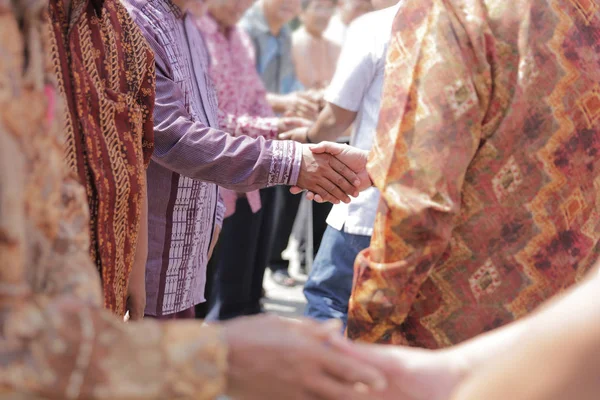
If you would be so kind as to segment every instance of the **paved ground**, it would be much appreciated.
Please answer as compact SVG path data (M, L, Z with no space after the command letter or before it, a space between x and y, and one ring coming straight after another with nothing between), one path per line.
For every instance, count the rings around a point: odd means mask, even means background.
M264 302L264 306L266 311L275 313L283 317L292 318L297 318L303 316L306 301L302 292L303 286L307 277L299 272L299 261L297 255L292 251L290 251L290 274L298 280L298 285L292 288L287 288L276 284L270 277L270 270L267 270L265 278L264 287L267 295Z

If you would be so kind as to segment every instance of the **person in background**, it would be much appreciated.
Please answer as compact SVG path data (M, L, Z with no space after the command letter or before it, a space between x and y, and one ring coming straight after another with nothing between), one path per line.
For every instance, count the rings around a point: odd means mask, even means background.
M331 19L329 24L323 35L327 39L338 45L340 48L344 46L347 30L351 23L357 18L369 12L373 11L373 5L371 0L338 0L338 9Z
M301 0L260 0L251 7L240 22L240 26L245 30L252 41L255 51L256 68L268 92L267 99L276 114L303 117L314 121L320 109L320 100L311 93L304 91L297 77L292 54L292 34L288 23L301 13ZM300 199L290 195L286 188L273 188L262 194L265 217L264 224L270 227L265 229L272 234L264 238L269 244L264 264L256 267L262 272L256 274L252 292L252 303L259 303L263 295L263 281L264 273L268 265L272 265L275 272L272 276L275 282L285 286L293 286L297 282L289 275L287 261L281 259L281 254L286 247L292 230Z
M398 10L397 6L365 14L352 23L347 36L348 40L343 48L334 77L326 92L325 99L327 103L316 123L309 128L299 128L284 134L279 138L295 140L304 143L318 143L324 141L334 141L340 137L354 124L350 145L365 150L371 149L379 115L387 49L393 22ZM372 186L347 205L335 205L326 221L328 225L304 290L307 301L305 315L319 320L340 319L345 325L347 321L348 303L352 289L354 262L358 254L369 246L379 199L379 191ZM393 0L379 6L391 6L399 1Z
M267 91L267 98L273 110L277 114L302 117L312 120L316 119L319 109L319 104L311 93L306 92L298 80L293 62L292 52L291 30L288 23L300 15L301 7L301 0L259 0L249 9L240 22L240 26L245 30L251 39L254 46L257 71L261 77Z
M156 97L154 118L155 150L148 170L149 196L149 252L146 273L147 304L146 315L161 318L193 318L195 314L194 306L205 301L204 292L207 264L219 235L225 210L216 185L239 191L247 191L297 181L303 186L326 187L341 198L322 193L334 202L351 200L344 193L353 193L359 183L355 173L330 155L319 159L308 148L291 141L265 140L244 135L236 137L218 129L219 121L216 93L209 75L209 56L203 39L194 20L205 4L201 1L139 0L127 0L125 4L155 54L156 72ZM343 172L344 180L337 179L340 175L337 171Z
M293 117L276 117L267 101L265 88L256 70L253 45L247 34L235 25L254 1L218 0L209 2L207 13L197 19L196 23L203 36L210 58L209 75L216 88L219 107L219 127L235 136L243 135L273 139L281 132L295 126L306 125L308 121ZM268 189L240 195L225 189L221 191L227 208L219 245L219 251L213 255L217 264L212 284L212 293L205 293L209 304L207 320L223 320L245 315L253 315L261 312L261 306L257 298L250 296L255 273L262 277L270 246L270 219L261 206L261 196L268 206ZM209 282L212 276L206 276Z
M292 34L292 55L298 79L305 88L314 89L325 89L329 84L334 73L340 50L340 46L322 36L327 27L335 9L337 0L302 0L301 27Z
M143 318L146 301L145 288L145 270L147 254L148 226L146 180L146 168L153 150L154 64L153 54L135 24L119 1L113 0L76 2L64 0L49 0L49 9L52 31L50 37L54 70L64 106L65 158L70 169L85 187L90 214L90 255L101 276L105 307L122 317L128 312L131 319L137 320ZM98 12L105 16L99 25L97 17ZM104 60L115 61L108 64Z
M600 76L597 33L600 26L600 8L583 8L557 0L523 0L518 7L507 7L504 0L452 0L441 2L403 0L395 21L387 57L386 74L376 137L367 170L382 195L370 247L357 257L348 321L348 336L354 340L407 345L434 349L447 347L525 316L542 302L580 280L600 256L600 112L597 87Z

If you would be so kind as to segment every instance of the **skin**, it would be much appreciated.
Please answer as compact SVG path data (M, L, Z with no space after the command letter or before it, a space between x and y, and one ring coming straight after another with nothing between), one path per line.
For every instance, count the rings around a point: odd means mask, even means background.
M142 203L137 247L132 268L129 279L126 305L128 314L130 320L134 321L143 319L146 305L146 287L145 276L148 251L148 202L145 182L144 184L144 192L142 198Z
M600 304L598 296L599 275L596 271L584 283L553 299L535 313L525 318L451 348L435 351L394 346L364 345L352 345L338 338L333 339L332 343L347 354L360 359L384 372L390 384L387 389L372 398L383 400L560 400L568 399L589 400L597 399L600 392L600 381L598 373L600 369Z
M379 10L390 7L396 5L400 1L396 0L371 0L371 2L375 10Z
M323 35L335 10L335 0L312 0L299 16L303 24L293 35L293 58L298 78L305 88L320 90L327 87L334 73L340 51L339 46L327 39Z
M337 106L331 103L327 103L317 120L312 126L293 129L278 136L283 140L294 140L303 143L319 143L323 141L334 141L344 135L356 119L357 113Z
M369 12L373 11L373 6L371 1L367 0L340 0L339 5L339 9L340 17L342 21L345 25L348 25L357 18Z

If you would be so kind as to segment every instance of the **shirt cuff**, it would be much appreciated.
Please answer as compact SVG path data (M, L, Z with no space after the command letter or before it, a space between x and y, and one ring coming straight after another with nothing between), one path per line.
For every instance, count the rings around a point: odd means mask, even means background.
M302 159L302 144L292 141L282 141L276 140L272 142L272 158L268 181L268 186L283 185L288 185L292 186L296 185L300 171Z

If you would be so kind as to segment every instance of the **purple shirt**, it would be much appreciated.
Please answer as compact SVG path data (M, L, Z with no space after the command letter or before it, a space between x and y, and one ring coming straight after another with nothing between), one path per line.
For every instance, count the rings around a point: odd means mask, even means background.
M194 22L194 17L183 12L169 0L126 0L125 4L155 53L156 65L156 103L154 116L155 134L155 151L148 172L149 228L149 250L146 274L147 302L146 315L159 316L180 312L204 301L205 271L214 226L222 222L224 208L220 202L217 185L237 191L249 191L279 184L292 185L296 183L301 163L301 146L291 141L268 141L263 138L235 137L212 127L218 127L218 110L216 93L208 74L209 57L203 39Z

